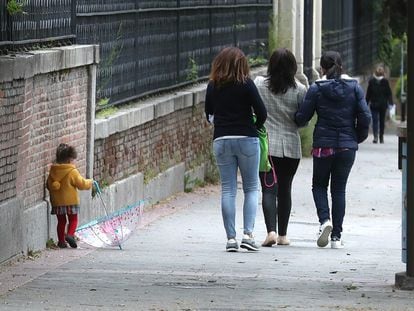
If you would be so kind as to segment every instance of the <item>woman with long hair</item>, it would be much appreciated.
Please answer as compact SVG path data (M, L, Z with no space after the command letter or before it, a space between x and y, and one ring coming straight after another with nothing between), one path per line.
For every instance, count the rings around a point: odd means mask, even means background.
M265 107L255 85L249 76L249 68L247 60L242 51L234 46L222 50L213 61L205 101L205 113L208 122L214 124L213 145L214 156L220 173L221 185L221 208L224 225L227 237L226 251L231 252L237 251L239 247L236 237L235 215L236 211L237 177L238 168L240 171L244 195L243 212L243 236L240 247L251 251L257 251L258 247L255 242L253 235L256 213L258 205L258 183L259 157L260 153L257 129L264 125L267 115ZM253 112L256 116L256 123L253 122Z
M294 78L298 69L295 57L287 48L279 48L272 53L269 62L266 77L259 76L254 81L263 100L268 113L268 117L265 124L269 139L269 155L274 166L277 178L277 183L273 183L273 176L264 172L260 172L260 178L262 190L262 205L267 231L267 237L261 246L284 245L289 245L290 241L287 237L287 231L291 210L292 201L291 196L291 186L302 155L300 135L294 117L306 93L306 87Z
M358 81L342 73L342 61L339 53L335 51L328 51L322 54L320 62L323 77L315 82L309 89L295 119L299 126L305 125L316 112L317 119L313 134L313 167L312 190L314 200L320 225L317 242L318 247L326 247L331 239L331 248L343 248L342 237L342 226L345 213L346 200L345 195L348 178L355 159L358 144L364 141L367 137L371 119L371 115L364 97L364 93ZM327 189L330 183L332 209L329 208Z

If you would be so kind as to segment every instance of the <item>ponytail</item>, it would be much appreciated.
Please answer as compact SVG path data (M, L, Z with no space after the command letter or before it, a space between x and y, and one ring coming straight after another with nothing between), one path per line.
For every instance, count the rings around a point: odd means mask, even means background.
M335 51L326 51L328 52L324 52L322 56L320 61L320 65L325 71L327 79L338 79L341 77L342 71L342 61L339 53Z

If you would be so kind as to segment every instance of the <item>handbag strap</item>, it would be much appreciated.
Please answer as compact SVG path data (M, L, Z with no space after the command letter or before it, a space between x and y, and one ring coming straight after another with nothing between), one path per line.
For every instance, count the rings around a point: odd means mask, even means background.
M271 156L268 155L269 161L271 165L271 169L273 180L270 184L267 184L267 172L264 173L264 182L265 186L269 188L275 186L273 185L277 184L277 176L275 170L273 161Z

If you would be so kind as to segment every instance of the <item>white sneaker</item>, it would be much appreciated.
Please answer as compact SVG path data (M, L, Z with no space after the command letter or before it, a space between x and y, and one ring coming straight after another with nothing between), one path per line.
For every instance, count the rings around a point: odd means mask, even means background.
M332 230L332 225L330 220L327 220L327 221L320 225L317 242L317 246L320 247L324 247L328 245L329 241L329 237Z
M331 241L331 248L334 249L340 249L344 248L344 244L342 240L340 238L334 237L333 237Z

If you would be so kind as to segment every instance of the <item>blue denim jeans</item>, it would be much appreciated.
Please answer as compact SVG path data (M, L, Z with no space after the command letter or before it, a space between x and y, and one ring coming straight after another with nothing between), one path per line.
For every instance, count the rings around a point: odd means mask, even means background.
M327 193L327 189L330 181L330 186L332 206L332 222L333 228L331 236L341 238L342 226L345 213L346 200L345 197L347 180L354 162L356 151L354 150L348 150L339 152L331 156L321 158L313 157L313 173L312 188L313 196L316 207L319 220L321 224L330 219L331 219Z
M237 177L238 169L240 170L244 194L243 213L243 234L249 234L253 232L258 203L259 179L259 141L257 137L245 137L239 138L220 139L213 142L213 148L216 161L220 174L222 192L221 197L221 207L223 220L226 233L228 239L236 237L235 221L236 211Z

